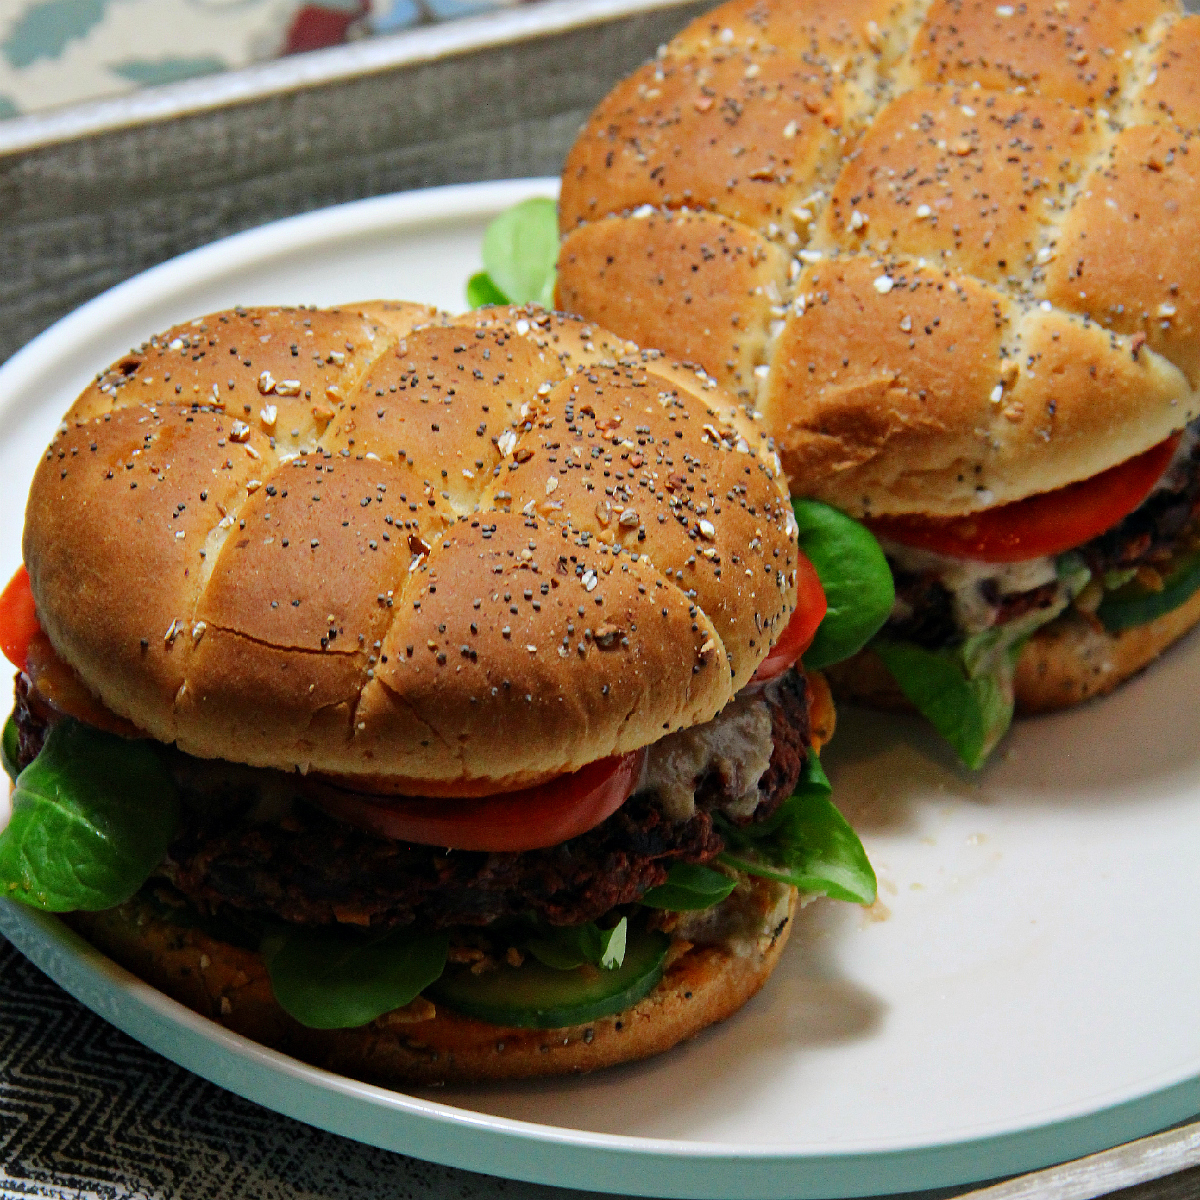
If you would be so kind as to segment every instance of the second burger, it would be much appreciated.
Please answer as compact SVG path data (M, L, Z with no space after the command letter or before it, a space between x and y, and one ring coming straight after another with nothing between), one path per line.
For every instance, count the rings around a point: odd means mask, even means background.
M569 154L563 176L558 294L561 305L704 366L765 418L793 488L868 522L883 539L897 582L894 616L873 649L831 677L839 695L916 704L971 766L982 764L1014 712L1061 707L1105 692L1143 666L1200 618L1200 466L1193 451L1200 379L1200 212L1194 138L1200 127L1200 20L1172 0L1118 0L1022 6L939 0L927 5L733 0L691 24L600 104Z

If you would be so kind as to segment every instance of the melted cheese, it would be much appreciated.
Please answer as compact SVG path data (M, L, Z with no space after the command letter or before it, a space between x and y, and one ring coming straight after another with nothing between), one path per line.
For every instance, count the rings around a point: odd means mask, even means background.
M720 807L734 820L751 815L759 802L758 784L769 765L773 748L771 708L761 695L736 697L709 723L672 733L650 747L640 789L658 792L665 815L676 822L689 819L695 812L695 793L698 782L711 771L716 771L735 798Z
M897 567L906 572L935 575L950 594L956 624L967 634L982 632L994 624L998 608L986 599L984 584L994 580L997 595L1026 592L1058 579L1055 558L1047 556L1009 564L988 563L956 558L932 551L905 546L887 539L879 539L885 554Z

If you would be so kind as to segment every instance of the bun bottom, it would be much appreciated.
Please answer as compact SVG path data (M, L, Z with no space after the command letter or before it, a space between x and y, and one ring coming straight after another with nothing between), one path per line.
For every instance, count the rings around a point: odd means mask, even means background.
M797 904L797 892L792 888L787 921L744 956L718 945L695 946L677 940L672 946L662 981L630 1009L585 1024L549 1030L501 1027L458 1014L421 998L361 1028L325 1031L306 1028L287 1015L274 999L262 957L256 952L218 941L196 928L171 924L138 897L115 909L67 914L64 919L81 935L131 972L191 1009L252 1040L338 1074L385 1085L457 1083L579 1073L657 1055L733 1014L761 988L774 968L787 941Z
M1019 659L1014 682L1017 715L1027 715L1058 710L1110 693L1121 683L1144 668L1200 621L1200 591L1182 605L1154 620L1111 635L1071 609L1038 631L1027 643ZM868 649L835 666L825 668L835 699L892 711L911 711L912 707L878 656Z

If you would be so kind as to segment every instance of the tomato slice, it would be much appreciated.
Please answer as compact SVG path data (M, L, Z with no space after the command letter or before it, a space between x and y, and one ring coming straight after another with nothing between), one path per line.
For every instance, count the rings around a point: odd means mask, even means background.
M0 649L14 666L24 670L30 644L42 632L36 612L27 569L22 564L0 595Z
M126 737L145 736L132 723L108 710L89 690L73 669L58 656L38 621L27 571L22 565L0 595L0 648L11 663L27 674L31 682L30 701L50 714L73 717L93 726Z
M463 799L374 797L327 787L315 789L312 798L334 817L393 840L462 850L519 852L556 845L591 830L618 809L637 786L647 754L644 749L591 763L580 770L527 789L485 797Z
M1053 491L960 517L940 518L918 515L880 516L863 522L876 534L906 545L926 549L959 558L996 563L1017 562L1060 553L1081 545L1114 526L1144 501L1171 461L1180 440L1178 433L1147 451L1092 477Z
M87 687L74 669L58 656L47 636L40 630L28 643L24 670L30 681L29 702L48 717L69 716L97 728L128 738L138 738L148 736L131 722L108 709Z
M815 567L802 551L797 551L797 606L781 636L758 667L751 679L752 684L762 684L780 676L795 663L809 647L827 610L827 600Z

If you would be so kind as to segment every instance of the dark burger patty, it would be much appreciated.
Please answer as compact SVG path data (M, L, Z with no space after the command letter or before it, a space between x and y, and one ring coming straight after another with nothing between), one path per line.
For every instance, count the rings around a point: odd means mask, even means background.
M668 821L652 793L637 794L596 828L559 846L519 853L453 851L392 841L334 820L298 794L283 820L254 822L249 816L261 799L264 775L277 785L290 777L247 769L226 773L180 754L176 771L184 807L183 821L161 870L179 890L203 908L318 926L339 922L382 928L419 922L427 926L486 925L499 919L534 913L554 924L573 925L595 919L664 882L673 862L705 863L724 847L709 810L734 797L715 771L697 782L697 813L683 822ZM794 791L810 739L807 686L802 672L790 671L769 691L774 743L770 765L759 784L761 800L752 820L764 820ZM30 707L19 679L17 719L21 734L21 766L37 755L46 725Z
M902 618L892 618L885 624L883 632L890 636L910 641L928 649L938 649L952 642L959 634L953 611L951 593L932 572L919 573L902 571L893 561L888 560L894 579L896 600L904 605L906 615Z
M934 574L905 572L892 563L897 598L909 606L910 614L901 619L892 619L885 625L885 633L935 651L964 637L954 617L951 594ZM996 626L1005 624L1032 611L1049 607L1055 602L1059 586L1052 582L1024 592L1000 594L993 580L986 580L982 586L986 599L997 608Z
M1189 460L1187 480L1179 490L1161 489L1153 494L1116 526L1079 548L1086 564L1098 578L1109 571L1134 568L1167 557L1176 550L1183 534L1200 508L1200 443L1196 445Z
M1109 531L1076 548L1095 578L1101 578L1109 571L1131 569L1165 559L1178 549L1200 507L1200 442L1190 457L1187 478L1180 489L1160 489ZM891 562L898 597L907 607L906 617L889 621L885 627L886 634L910 641L929 649L940 649L962 638L953 614L951 594L933 573L906 572ZM998 608L996 625L1005 624L1033 610L1050 606L1054 601L1058 585L1052 583L1024 592L1000 595L990 580L993 592L985 597Z

